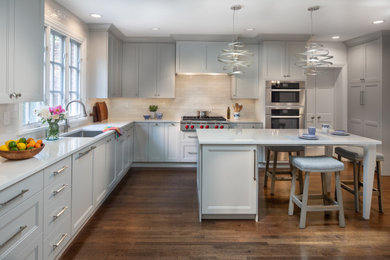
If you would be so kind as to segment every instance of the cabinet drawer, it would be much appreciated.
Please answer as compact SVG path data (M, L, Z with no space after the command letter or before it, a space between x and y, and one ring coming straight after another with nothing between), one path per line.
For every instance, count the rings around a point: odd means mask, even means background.
M71 175L69 174L65 174L67 175L58 176L58 179L50 185L44 188L44 199L45 207L49 207L54 204L57 204L60 199L69 191L71 190Z
M197 144L198 140L198 138L196 132L182 132L182 142L184 143L188 143Z
M43 175L41 171L5 189L0 192L0 216L4 215L8 211L21 203L43 188Z
M42 259L48 260L55 259L55 258L62 250L67 244L69 241L71 237L71 219L69 214L67 217L62 220L59 226L55 228L51 234L44 239L44 251L43 249L44 258Z
M0 259L8 258L9 252L13 250L26 240L28 243L38 238L42 239L42 226L43 198L42 192L39 192L34 195L10 211L9 211L0 218L0 245L4 245L0 250Z
M7 252L5 255L0 255L1 259L8 260L17 260L21 259L26 260L42 260L43 258L43 253L42 234L40 234L37 238L32 241L29 240L31 239L26 239L19 244L13 249L12 250Z
M182 149L182 161L187 162L197 162L198 154L198 145L196 144L183 144Z
M71 208L71 193L70 189L68 189L57 199L56 199L55 203L45 204L44 215L44 233L45 237L51 233L57 226L61 225L62 220L70 216Z
M61 176L65 175L69 175L70 177L71 169L71 159L72 158L68 157L44 169L44 185L45 187L56 181L57 179L61 178Z

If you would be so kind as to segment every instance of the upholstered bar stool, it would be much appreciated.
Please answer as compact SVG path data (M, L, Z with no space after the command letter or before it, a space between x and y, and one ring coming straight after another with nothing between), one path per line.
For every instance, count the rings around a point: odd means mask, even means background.
M344 213L340 180L340 173L344 168L344 164L341 162L331 157L323 156L315 156L311 157L291 157L291 163L294 168L293 173L291 187L290 199L288 213L289 215L293 215L294 209L294 202L301 210L299 228L306 228L306 216L308 211L339 211L339 226L344 228L345 224ZM318 195L308 195L309 187L309 178L312 172L321 172L322 194ZM337 197L337 201L330 198L327 193L326 180L325 174L328 172L335 172L335 182ZM305 172L305 179L303 189L303 194L299 195L295 195L296 177L296 171L299 170ZM308 199L323 199L323 205L308 205Z
M361 181L360 174L363 158L363 149L359 147L347 147L349 148L336 147L335 152L338 156L338 160L341 160L342 156L352 162L353 166L353 181L341 181L341 187L347 191L353 194L355 199L355 211L359 213L359 199L363 192L359 189L364 185ZM383 213L382 199L381 184L381 163L384 159L383 154L377 152L376 157L376 167L375 172L377 179L377 187L373 189L373 194L376 194L378 196L378 200L379 212Z
M304 150L304 146L271 146L266 148L267 152L266 165L264 180L264 187L268 186L267 185L268 177L270 177L271 181L271 194L274 194L275 188L275 181L291 181L292 169L291 162L289 162L290 166L290 170L282 170L277 168L277 161L278 153L284 152L289 154L289 157L291 157L292 153L296 153L296 155L303 155ZM298 173L301 192L303 186L302 173ZM271 151L274 155L272 170L270 170L270 161ZM290 176L286 176L287 173Z

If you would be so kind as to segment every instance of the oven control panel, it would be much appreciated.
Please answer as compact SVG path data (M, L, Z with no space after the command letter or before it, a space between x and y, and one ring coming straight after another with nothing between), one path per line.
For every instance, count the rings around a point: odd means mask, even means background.
M229 129L229 124L226 122L212 122L208 121L202 122L193 122L189 121L191 122L182 122L180 123L181 127L181 131L189 132L193 131L193 132L197 130L195 129Z

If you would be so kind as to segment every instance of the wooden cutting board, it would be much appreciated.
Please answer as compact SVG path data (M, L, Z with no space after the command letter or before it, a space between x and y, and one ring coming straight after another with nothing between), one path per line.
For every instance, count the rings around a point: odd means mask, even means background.
M107 106L105 102L98 102L96 103L97 111L97 115L98 121L100 121L107 120L108 118L108 111Z

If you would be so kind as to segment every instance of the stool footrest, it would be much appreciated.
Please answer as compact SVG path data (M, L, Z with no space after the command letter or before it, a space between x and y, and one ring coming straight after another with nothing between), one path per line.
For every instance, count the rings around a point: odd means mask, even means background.
M319 194L315 194L313 195L308 195L308 199L324 199L330 203L330 205L307 205L306 207L306 211L336 211L340 209L339 203L330 198L326 195ZM302 195L294 195L292 198L295 203L299 208L303 207L302 199Z

